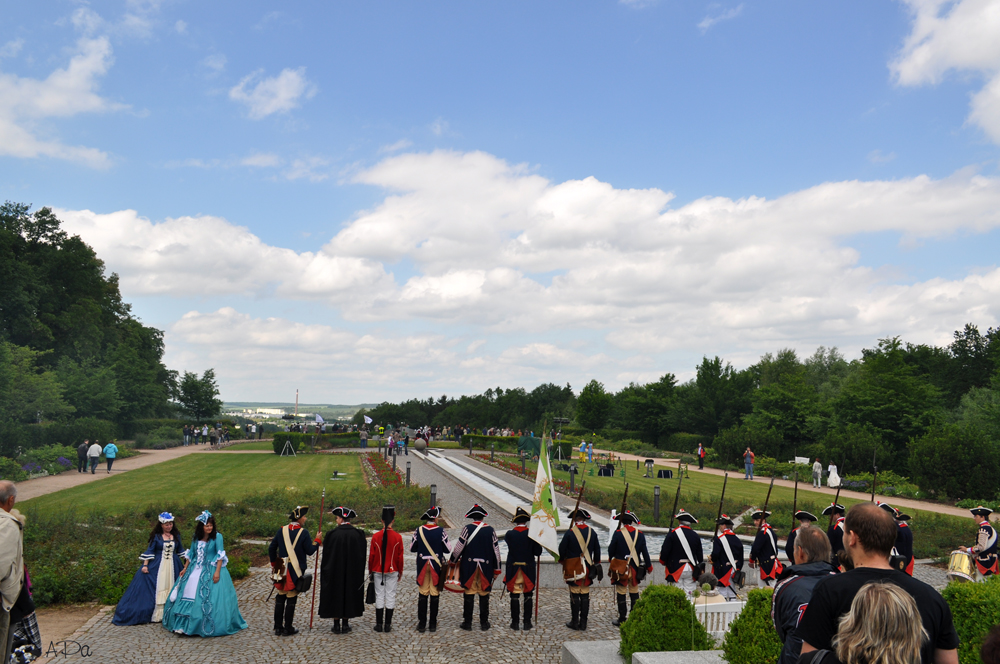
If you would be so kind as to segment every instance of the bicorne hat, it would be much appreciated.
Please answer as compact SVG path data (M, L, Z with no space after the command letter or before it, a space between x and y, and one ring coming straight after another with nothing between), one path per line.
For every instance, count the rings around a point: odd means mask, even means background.
M973 515L980 516L987 518L994 511L989 508L981 506L978 506L970 510Z
M531 517L530 513L526 511L523 507L517 506L513 517L511 520L512 523L521 524L526 523L530 521Z

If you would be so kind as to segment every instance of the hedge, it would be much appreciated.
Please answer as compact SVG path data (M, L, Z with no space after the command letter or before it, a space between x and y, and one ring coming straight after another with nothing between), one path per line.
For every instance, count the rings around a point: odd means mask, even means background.
M627 439L643 439L643 432L631 430L609 429L604 429L594 430L582 428L568 427L563 427L558 431L561 431L563 439L572 438L586 439L595 433L601 437L611 441L617 441Z
M780 657L783 646L775 631L771 617L772 588L751 590L748 595L747 603L738 617L731 623L722 645L725 660L731 664L776 664Z
M519 438L516 436L504 437L506 436L490 436L466 434L461 436L461 442L464 447L468 448L471 441L473 449L482 449L489 450L492 442L496 451L517 452Z
M960 639L959 654L959 664L978 664L980 660L980 649L985 636L996 625L1000 624L1000 577L991 576L983 583L951 583L942 591L942 595L949 604L956 630Z
M657 446L667 450L693 454L697 449L700 442L705 448L710 448L712 441L712 437L697 434L685 433L674 433L665 437L661 436Z
M351 432L332 434L318 434L283 432L275 432L272 441L272 446L275 454L281 454L286 442L290 441L297 452L312 445L316 448L325 449L344 447L354 447L358 446L360 439L358 432Z
M91 418L82 418L65 423L52 422L48 423L23 425L8 422L0 423L0 456L16 457L19 450L23 451L58 444L77 446L86 439L96 439L105 442L118 437L117 427L113 422Z
M627 620L621 626L620 653L625 661L630 661L634 652L646 652L708 650L712 648L713 642L706 629L697 618L694 607L687 597L685 592L679 588L660 585L651 585L644 590Z

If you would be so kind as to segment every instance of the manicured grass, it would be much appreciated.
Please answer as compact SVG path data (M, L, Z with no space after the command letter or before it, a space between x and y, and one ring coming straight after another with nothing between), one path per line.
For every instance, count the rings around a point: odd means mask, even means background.
M273 451L272 441L266 440L259 441L240 443L224 448L224 450L243 451Z
M170 500L183 499L186 503L206 502L216 499L237 500L245 496L262 493L274 489L292 488L316 493L317 502L323 487L327 486L327 503L334 503L338 488L363 483L359 460L354 454L303 455L299 457L281 457L274 455L240 454L198 454L168 461L32 499L23 503L44 512L58 512L69 509L98 509L115 513L141 509ZM335 470L346 474L346 479L335 481L329 479Z

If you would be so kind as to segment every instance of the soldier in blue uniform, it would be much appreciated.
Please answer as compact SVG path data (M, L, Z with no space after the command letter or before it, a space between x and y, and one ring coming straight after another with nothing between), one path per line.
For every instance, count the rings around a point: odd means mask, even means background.
M879 507L888 512L894 519L897 525L897 533L896 542L893 549L893 555L901 557L903 561L902 571L912 576L913 572L914 559L913 552L913 533L906 523L911 517L902 513L897 509L886 503L879 502Z
M835 569L840 569L841 565L838 555L840 551L844 551L845 547L843 543L844 531L844 525L846 510L844 506L839 504L833 503L822 511L823 516L835 515L833 520L833 524L828 528L827 533L831 545L832 557L831 562Z
M722 527L722 531L714 541L711 556L713 574L718 579L720 595L728 599L735 598L736 594L733 588L735 574L741 571L744 564L744 548L742 542L731 529L734 524L733 520L723 513L718 520L718 525Z
M975 556L976 573L976 580L981 581L988 577L1000 573L1000 557L998 557L997 532L989 523L989 516L993 510L982 506L978 506L970 510L978 526L976 544L971 547L959 547Z
M531 515L519 505L511 522L517 525L507 531L504 537L508 550L506 565L505 585L510 594L511 630L518 630L520 625L520 598L524 596L524 630L532 630L533 591L537 582L536 577L536 568L538 556L542 553L542 546L528 536L528 525Z
M603 570L601 566L601 553L597 535L585 522L593 518L585 508L579 508L570 512L569 518L573 524L563 537L558 551L564 571L564 578L569 586L571 607L571 621L565 625L570 629L584 631L587 627L590 604L589 592L594 578L603 579ZM578 578L568 578L567 575L577 576Z
M483 521L489 513L476 503L466 514L466 518L473 519L473 523L465 525L451 556L451 564L459 566L459 578L464 589L463 621L460 625L461 629L468 631L472 629L472 620L476 596L479 596L480 626L482 631L489 630L489 597L495 577L501 573L501 565L498 539L494 529Z
M420 517L426 523L415 530L411 542L410 551L416 553L416 580L419 590L417 613L418 617L417 632L424 632L426 628L431 632L436 632L440 589L443 584L445 572L443 566L450 555L450 547L446 532L436 524L441 512L440 507L431 507ZM428 600L430 605L430 619L428 625Z
M700 538L690 527L699 522L694 516L681 509L675 516L680 525L666 536L662 545L659 560L665 567L665 577L668 584L677 585L691 597L696 587L696 579L700 574L700 569L704 559L703 545Z
M808 527L812 525L818 520L816 516L805 510L799 510L793 517L799 521L799 526L792 530L789 535L786 542L785 549L786 555L789 561L794 561L794 543L797 533L800 528Z
M307 556L316 553L318 546L304 527L309 506L297 506L289 515L289 524L281 528L274 536L268 548L269 559L275 572L285 574L273 584L277 592L274 613L274 633L278 636L289 636L298 633L293 623L298 593L296 588L300 575L304 575L308 569ZM322 535L317 533L317 539Z
M635 527L640 523L638 518L632 511L627 510L615 516L620 525L612 536L608 547L609 569L609 576L615 587L618 612L618 617L612 624L619 627L627 619L626 593L633 609L639 597L639 585L646 575L653 570L644 534ZM611 567L621 568L624 561L624 573L614 571Z
M761 585L767 587L771 587L783 570L783 564L778 560L777 538L776 531L767 522L767 518L771 515L770 511L757 510L752 515L754 524L758 529L754 542L751 547L749 558L751 566L758 566Z

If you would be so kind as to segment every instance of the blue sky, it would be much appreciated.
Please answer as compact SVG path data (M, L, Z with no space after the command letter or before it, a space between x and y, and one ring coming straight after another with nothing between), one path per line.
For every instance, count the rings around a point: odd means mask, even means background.
M300 387L312 402L355 402L555 381L575 386L597 377L611 388L672 372L686 379L703 354L718 354L743 367L767 351L838 346L850 357L884 335L940 344L966 322L997 325L1000 105L1000 12L987 0L848 3L632 1L525 3L203 3L161 0L0 4L0 197L54 208L122 277L122 290L144 321L166 330L168 365L181 371L216 367L226 399L280 400Z

